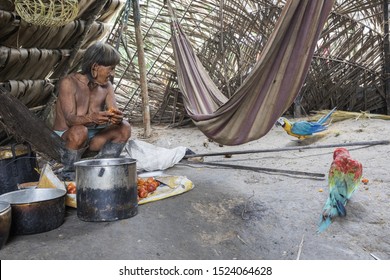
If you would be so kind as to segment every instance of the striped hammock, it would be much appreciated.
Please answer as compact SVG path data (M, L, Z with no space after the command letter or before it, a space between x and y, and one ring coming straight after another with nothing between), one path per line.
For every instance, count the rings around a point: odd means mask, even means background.
M221 144L228 145L238 145L259 139L269 132L277 120L291 105L301 89L307 74L318 38L331 10L334 0L288 0L274 29L260 57L251 73L233 95L229 99L216 87L194 52L187 38L174 15L170 1L167 1L171 16L172 40L179 87L184 97L184 104L188 114L199 129L209 138Z

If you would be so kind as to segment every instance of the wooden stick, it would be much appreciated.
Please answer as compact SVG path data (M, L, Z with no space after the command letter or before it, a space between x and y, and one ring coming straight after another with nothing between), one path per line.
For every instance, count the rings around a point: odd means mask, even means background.
M138 60L140 76L141 93L142 101L142 110L144 129L144 136L148 139L151 135L151 129L150 114L149 99L147 81L147 75L144 51L144 47L143 37L141 31L140 14L140 10L139 1L133 1L133 15L135 32L136 42L138 54Z
M390 144L390 141L386 140L380 140L378 141L373 141L357 142L337 144L320 145L314 146L308 146L290 147L270 149L251 150L241 151L230 151L211 153L185 155L184 158L202 157L209 156L231 155L236 154L245 154L258 153L277 152L295 150L311 149L330 148L338 147L357 146L367 146L382 145L386 145Z
M202 165L207 165L223 167L231 168L248 170L255 171L274 172L279 173L285 173L295 175L299 175L317 177L325 177L325 174L319 173L314 173L298 171L288 170L276 169L257 167L240 165L226 164L222 163L208 162L203 162L197 163L199 162L191 162L191 164Z
M301 242L299 246L299 250L298 251L296 260L299 260L300 258L301 253L302 251L304 239L304 234L303 234Z

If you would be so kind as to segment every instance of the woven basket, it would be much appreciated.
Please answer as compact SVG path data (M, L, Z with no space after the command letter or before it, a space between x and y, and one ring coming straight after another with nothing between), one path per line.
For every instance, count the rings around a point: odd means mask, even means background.
M74 20L78 14L78 0L15 0L15 9L22 19L31 24L36 25L51 27L59 27L65 25L70 22Z

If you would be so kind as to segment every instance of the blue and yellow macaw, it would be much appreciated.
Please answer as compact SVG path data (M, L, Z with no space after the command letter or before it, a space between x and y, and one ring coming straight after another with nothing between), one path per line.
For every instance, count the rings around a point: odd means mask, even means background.
M305 121L291 122L287 119L283 117L279 118L277 122L276 121L276 126L282 126L289 136L290 135L296 137L300 140L306 139L306 138L311 136L316 133L321 132L327 129L329 123L328 121L333 113L337 109L335 107L325 116L320 118L318 121L314 122Z
M362 165L359 161L352 159L347 149L343 148L336 148L333 154L333 161L330 168L328 178L329 192L329 196L323 208L323 210L318 228L318 232L322 232L327 229L332 222L333 218L337 216L346 216L346 211L345 207L348 201L359 186L363 170Z

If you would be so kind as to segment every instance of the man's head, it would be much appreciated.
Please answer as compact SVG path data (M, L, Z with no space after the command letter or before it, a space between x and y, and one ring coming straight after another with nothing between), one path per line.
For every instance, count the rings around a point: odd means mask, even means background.
M99 84L104 84L108 82L112 77L114 68L120 61L120 54L116 49L109 45L101 42L97 42L90 46L85 52L83 57L82 68L82 73L86 74L90 82L96 82ZM107 77L100 77L101 81L97 80L99 77L99 73Z

